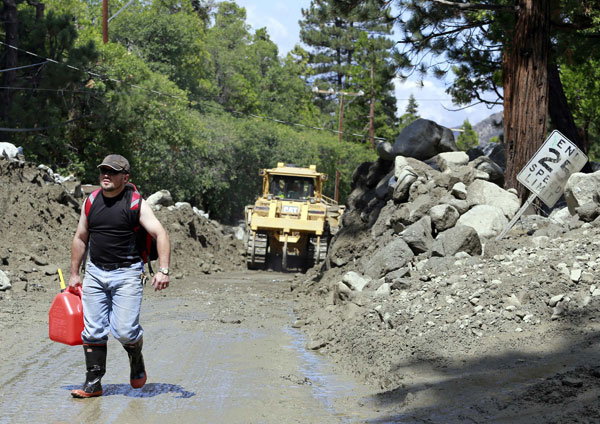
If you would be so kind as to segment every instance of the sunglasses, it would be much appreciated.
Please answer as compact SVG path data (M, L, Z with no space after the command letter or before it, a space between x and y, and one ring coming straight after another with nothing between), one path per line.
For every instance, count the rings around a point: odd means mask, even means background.
M105 167L107 168L103 167L98 169L101 175L107 174L105 175L113 176L122 173L122 171L118 171L111 168Z

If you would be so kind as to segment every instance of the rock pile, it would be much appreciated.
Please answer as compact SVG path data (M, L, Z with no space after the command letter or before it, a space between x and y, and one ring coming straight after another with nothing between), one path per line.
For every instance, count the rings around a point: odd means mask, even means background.
M297 278L292 287L304 299L296 309L297 322L311 337L308 347L326 354L343 368L388 391L390 395L420 393L423 369L433 375L445 375L450 380L470 373L469 363L495 376L503 375L505 367L515 367L515 356L523 363L535 362L543 372L535 374L539 380L546 378L562 382L565 369L557 374L547 363L571 354L570 346L584 346L597 336L597 317L600 310L600 285L595 277L600 270L600 211L597 180L600 174L574 174L567 184L565 199L569 206L555 211L548 217L529 215L522 217L506 237L498 241L494 237L521 206L514 192L504 190L495 183L499 165L483 156L468 161L461 152L440 152L431 160L423 161L401 156L360 165L353 175L353 191L348 200L344 226L334 239L325 266ZM483 392L479 409L500 411L524 399L541 404L551 401L539 395L540 386L504 385L502 399L493 400ZM596 383L587 369L573 367L567 377L583 381L578 393L592 393ZM559 422L566 422L559 407L548 413Z
M353 175L352 190L347 202L348 209L343 222L344 227L334 240L329 261L332 266L343 266L351 261L357 262L360 273L375 279L406 274L406 266L416 256L453 256L459 253L471 256L481 254L483 242L499 234L518 210L521 204L514 190L506 191L496 183L503 181L503 169L484 155L470 161L466 152L456 151L452 133L431 121L420 119L407 127L398 138L393 147L380 147L380 157L376 162L361 164ZM371 237L362 242L369 245L349 250L348 241L356 232L370 229ZM428 159L429 164L412 157L400 156L397 151Z

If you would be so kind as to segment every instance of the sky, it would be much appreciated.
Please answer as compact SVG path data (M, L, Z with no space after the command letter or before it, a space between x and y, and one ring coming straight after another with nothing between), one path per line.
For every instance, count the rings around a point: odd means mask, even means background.
M459 128L466 118L472 124L476 124L490 115L503 109L500 105L490 109L483 105L479 105L459 111L449 111L461 108L453 105L449 95L444 92L448 82L434 77L429 77L422 82L415 78L410 79L405 82L395 81L395 89L399 116L404 113L407 105L409 96L413 94L417 102L420 116L434 121L441 125L451 128ZM246 9L247 17L247 23L255 30L266 26L272 41L278 45L280 56L285 56L295 45L300 43L299 36L300 29L298 22L301 18L301 9L309 7L311 0L234 0L238 4ZM395 32L399 32L396 27Z

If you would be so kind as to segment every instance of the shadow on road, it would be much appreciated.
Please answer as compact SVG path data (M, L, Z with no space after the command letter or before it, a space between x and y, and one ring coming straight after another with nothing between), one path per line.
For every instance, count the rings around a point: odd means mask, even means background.
M374 396L373 400L380 406L391 408L397 412L368 423L372 424L393 423L468 423L495 422L518 423L599 422L600 388L600 352L597 348L600 344L600 331L589 331L585 334L578 334L578 325L583 328L583 317L566 317L565 328L570 329L573 336L564 336L563 347L546 353L526 353L517 349L462 361L462 365L438 368L433 360L408 360L396 364L391 371L397 373L410 370L420 369L423 375L430 376L412 384L402 384Z
M149 383L140 389L134 389L128 384L109 384L103 385L103 397L109 396L119 395L136 398L147 398L169 393L176 393L180 395L176 398L190 398L196 395L194 392L190 392L178 385L162 383ZM68 390L81 389L80 385L71 385L67 386L62 386L62 389Z

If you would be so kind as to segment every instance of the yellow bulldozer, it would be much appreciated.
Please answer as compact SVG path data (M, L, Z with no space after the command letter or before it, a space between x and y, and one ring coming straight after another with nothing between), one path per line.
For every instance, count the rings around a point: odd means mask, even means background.
M245 217L247 241L246 263L249 269L267 268L268 266L277 267L280 259L282 269L289 269L293 261L296 268L307 269L323 261L327 254L330 238L339 228L340 220L345 208L323 194L323 185L327 178L327 174L317 172L315 164L305 168L278 163L276 168L258 170L262 180L262 193L255 203L245 208Z

